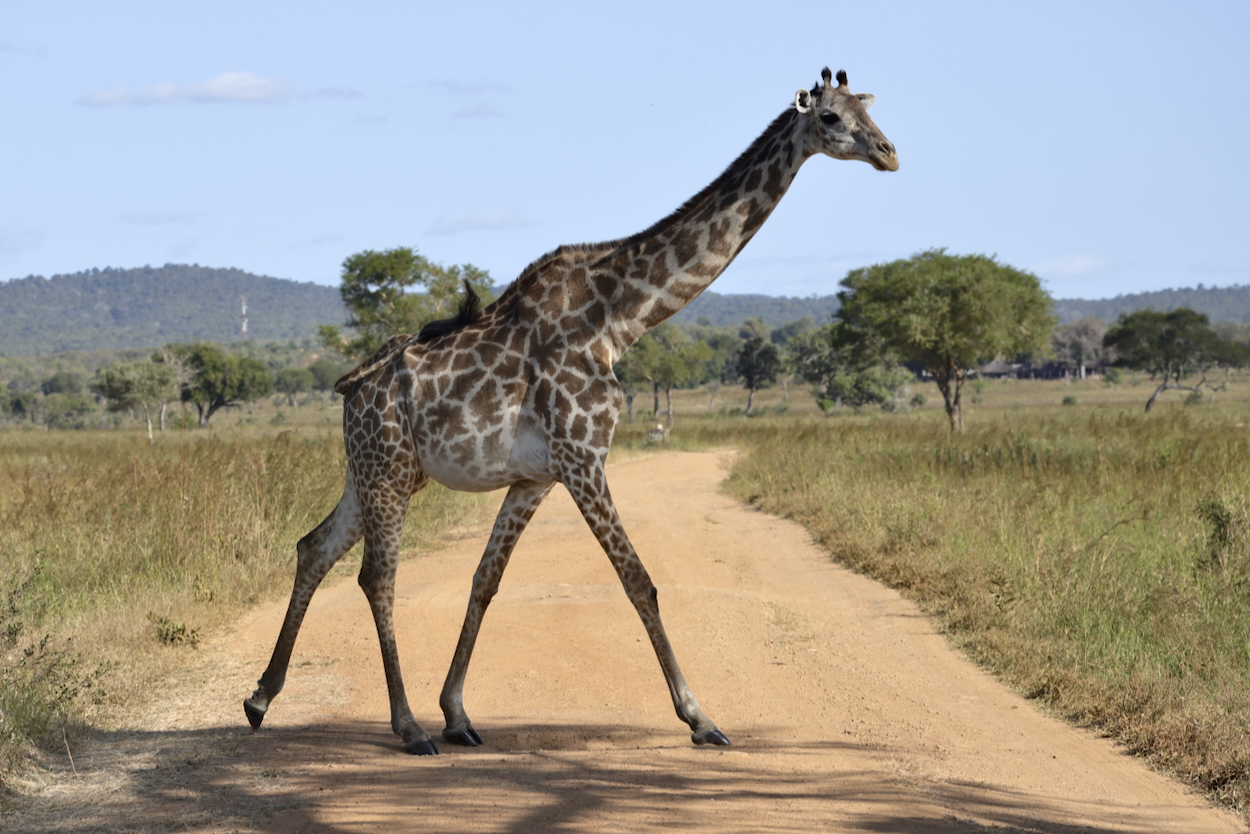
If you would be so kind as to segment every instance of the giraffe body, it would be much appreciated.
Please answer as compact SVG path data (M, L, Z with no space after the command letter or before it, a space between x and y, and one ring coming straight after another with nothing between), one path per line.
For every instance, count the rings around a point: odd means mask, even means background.
M598 244L560 247L531 264L479 317L448 328L441 336L397 336L335 385L344 398L344 438L349 466L342 499L328 517L297 544L297 571L290 604L270 663L244 708L254 729L258 728L271 701L281 689L298 630L312 594L334 563L363 536L365 547L359 582L369 601L377 625L390 698L392 727L410 753L437 753L433 739L416 723L406 701L393 628L394 586L403 521L412 495L432 480L469 492L509 488L477 570L462 632L439 700L447 723L442 736L453 743L481 744L461 704L464 678L482 619L521 532L556 482L565 485L611 561L651 640L679 717L690 726L695 743L730 743L700 708L683 677L660 620L656 590L623 529L606 483L604 465L624 395L611 369L626 349L647 331L689 303L727 267L771 213L805 160L816 153L866 161L881 170L897 170L896 152L865 113L872 96L850 94L843 72L835 88L826 68L821 86L797 92L795 102L719 177L670 216L632 237Z

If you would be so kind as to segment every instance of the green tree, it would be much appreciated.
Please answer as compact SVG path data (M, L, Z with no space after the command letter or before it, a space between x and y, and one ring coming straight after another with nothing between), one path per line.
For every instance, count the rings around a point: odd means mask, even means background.
M749 415L752 409L754 395L757 390L773 384L782 368L781 357L776 345L765 341L763 337L757 335L746 339L726 370L726 382L740 381L748 390L748 401L744 414Z
M82 377L77 373L62 370L55 373L42 382L40 388L45 396L59 393L74 397L79 397L85 392L85 386Z
M882 360L880 348L856 338L843 323L836 322L796 337L789 342L784 362L799 379L814 385L822 409L844 405L856 409L875 404L889 410L907 410L907 385L915 378L911 372L895 363Z
M1103 341L1107 328L1102 320L1093 316L1086 316L1079 320L1060 327L1052 337L1052 345L1056 358L1062 361L1071 362L1077 366L1077 373L1080 378L1085 379L1085 369L1087 365L1101 366L1105 359Z
M218 346L208 343L197 343L189 345L171 345L168 350L190 370L190 379L183 384L181 395L183 401L193 403L198 411L200 427L206 427L212 416L220 409L234 407L267 395L272 391L272 378L268 368L259 360L249 357L237 357L224 353Z
M487 272L470 264L448 266L432 263L411 247L399 247L382 251L365 250L350 256L342 264L340 295L350 315L346 325L353 332L348 336L338 325L321 325L319 337L325 346L353 359L363 360L394 335L418 332L429 321L454 315L459 294L466 282L485 302L493 299L491 278Z
M285 368L278 371L274 376L274 390L281 394L286 394L289 407L297 407L297 395L311 391L316 382L316 378L311 370L306 368Z
M1165 390L1173 388L1198 392L1205 386L1215 391L1227 386L1227 376L1223 383L1215 385L1207 381L1208 370L1218 367L1230 368L1246 365L1250 359L1250 350L1244 345L1220 337L1211 326L1206 315L1184 307L1165 313L1152 310L1142 310L1120 316L1116 325L1107 330L1102 346L1115 353L1117 366L1146 371L1162 381L1147 401L1144 411L1149 412L1158 396ZM1200 372L1201 378L1193 385L1182 385L1182 378Z
M163 404L174 396L175 368L170 365L146 361L118 363L99 369L91 386L92 390L107 401L107 407L110 412L120 412L142 407L145 418L149 443L154 441L151 411L153 406Z
M85 418L96 409L94 402L89 398L80 394L76 395L57 392L47 395L38 405L34 416L48 428L84 428Z
M650 354L655 348L655 342L649 339L646 333L642 338L627 350L613 367L614 373L622 388L626 401L628 422L634 422L634 399L644 385L651 384L647 368L650 361Z
M668 426L672 427L674 418L671 393L673 388L694 384L699 378L706 363L713 355L712 348L705 343L693 340L683 329L669 322L663 322L647 334L658 348L649 354L648 375L656 389L664 391Z
M885 361L918 363L933 377L943 395L952 433L963 431L961 390L970 370L994 356L1014 356L1042 351L1056 324L1052 301L1035 276L983 255L954 256L941 249L931 249L907 259L853 270L843 279L838 296L841 306L835 317L847 327L848 337L865 347L879 350Z
M308 368L314 378L313 390L324 392L332 391L335 382L352 368L349 365L326 356L322 356L315 360Z

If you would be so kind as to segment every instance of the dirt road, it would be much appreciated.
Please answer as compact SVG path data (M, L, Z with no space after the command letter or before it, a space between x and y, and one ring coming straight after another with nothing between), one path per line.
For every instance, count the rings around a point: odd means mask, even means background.
M584 832L690 831L727 832L953 832L1007 830L1058 832L1244 832L1238 820L1118 752L1112 744L1044 716L951 651L926 619L898 595L829 562L796 525L742 507L715 491L724 471L723 455L669 453L616 465L609 478L627 529L654 579L669 634L700 704L734 743L730 748L695 748L673 710L650 645L610 566L566 494L557 488L523 537L485 623L466 686L466 708L486 743L476 750L443 745L444 756L420 758L403 755L391 733L376 637L364 598L351 580L324 587L312 603L284 691L257 735L249 733L240 704L265 666L285 605L271 604L250 614L233 635L200 649L184 682L147 717L144 731L120 733L77 755L77 771L44 787L49 816L26 820L33 830ZM418 720L436 735L443 725L436 701L467 601L470 580L485 539L485 532L401 566L397 617L408 693Z

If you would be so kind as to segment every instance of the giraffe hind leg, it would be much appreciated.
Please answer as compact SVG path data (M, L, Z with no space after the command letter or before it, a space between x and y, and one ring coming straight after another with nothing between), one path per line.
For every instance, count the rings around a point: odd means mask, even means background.
M294 644L312 596L330 569L362 537L361 513L352 477L349 473L342 497L330 515L297 543L297 568L290 601L271 659L252 696L243 702L245 714L253 730L258 730L273 698L282 690Z
M439 751L431 736L417 722L408 704L401 671L393 618L395 586L404 516L411 496L429 481L423 475L411 488L395 483L374 483L361 498L365 519L365 549L358 581L368 600L377 629L390 702L392 731L401 738L405 750L416 755L437 755Z

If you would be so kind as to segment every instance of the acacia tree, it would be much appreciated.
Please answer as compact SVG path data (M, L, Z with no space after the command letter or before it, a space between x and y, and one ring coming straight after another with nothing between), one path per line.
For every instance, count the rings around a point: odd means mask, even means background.
M886 361L917 363L933 376L943 396L952 434L963 431L961 390L969 372L981 362L999 355L1013 356L1041 351L1056 324L1052 301L1035 276L983 255L954 256L941 248L928 250L909 258L853 270L843 279L838 297L842 305L835 317L846 326L848 338L876 347Z
M91 386L94 392L105 398L109 412L129 411L136 408L142 408L146 422L147 434L150 443L154 442L151 410L153 406L167 402L174 394L175 369L167 364L158 364L148 360L128 363L117 363L99 369ZM161 431L165 427L162 420Z
M730 382L741 380L742 384L748 389L748 401L744 414L749 415L753 406L754 393L759 389L773 384L782 368L781 357L776 346L757 335L744 341L739 351L726 368L725 379Z
M894 410L904 410L908 383L915 378L911 372L895 363L881 360L881 350L870 342L852 338L847 327L838 321L795 337L788 343L784 363L797 378L815 386L822 409L844 405L857 409L871 404Z
M427 322L454 314L458 295L466 282L480 298L488 301L493 298L490 275L485 271L470 264L448 266L432 263L411 247L399 247L382 251L367 250L351 255L342 264L340 294L350 316L345 326L355 332L347 336L338 325L321 325L319 337L325 346L353 359L363 360L394 335L418 332Z
M1151 310L1141 310L1120 316L1116 325L1107 331L1103 341L1104 347L1115 352L1115 365L1149 372L1152 378L1162 378L1162 382L1151 395L1144 409L1148 413L1162 391L1173 388L1198 392L1205 386L1215 391L1227 386L1227 380L1217 386L1207 382L1207 371L1216 367L1232 368L1250 363L1250 350L1244 345L1220 337L1210 325L1208 317L1189 308L1178 308L1168 313ZM1191 385L1182 385L1182 379L1191 373L1201 373L1199 380Z
M644 382L651 384L654 400L652 413L659 414L659 395L662 390L665 394L668 426L673 426L673 413L671 393L673 388L697 382L705 373L707 364L713 357L713 349L703 342L694 340L686 331L670 322L663 322L641 337L613 367L625 393L629 418L633 419L633 400L639 386Z
M1084 379L1086 364L1101 365L1105 360L1103 341L1107 328L1102 319L1094 316L1088 316L1060 327L1052 337L1052 347L1058 360L1071 362L1076 365L1079 378Z
M193 403L197 408L200 427L206 427L211 417L220 409L235 407L244 402L251 402L272 392L272 377L268 368L257 359L226 354L218 346L208 343L196 343L189 345L172 345L167 349L182 361L191 374L189 381L183 384L181 395L183 401Z
M311 391L316 383L316 378L312 370L305 368L288 367L280 370L274 375L274 390L281 394L286 394L288 405L293 408L298 407L297 395Z

